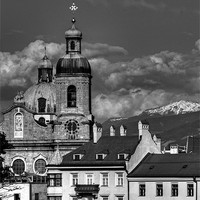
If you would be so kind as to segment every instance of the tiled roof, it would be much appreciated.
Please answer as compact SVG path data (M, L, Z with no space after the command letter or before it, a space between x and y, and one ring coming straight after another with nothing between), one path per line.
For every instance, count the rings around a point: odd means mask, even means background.
M147 154L147 155L141 162L128 176L129 177L193 177L197 176L200 177L200 154L187 154L183 153L181 154Z
M70 153L64 156L63 155L63 160L60 166L93 166L98 165L107 166L111 165L112 166L118 165L123 166L125 165L125 161L121 160L118 160L118 154L122 152L122 151L127 152L127 150L132 154L133 154L138 144L138 137L134 136L104 136L99 139L99 141L95 144L91 141L82 146ZM101 152L107 152L107 153L106 157L102 160L96 160L96 154L98 154ZM81 160L73 160L73 155L76 154L82 154L82 152L85 152Z

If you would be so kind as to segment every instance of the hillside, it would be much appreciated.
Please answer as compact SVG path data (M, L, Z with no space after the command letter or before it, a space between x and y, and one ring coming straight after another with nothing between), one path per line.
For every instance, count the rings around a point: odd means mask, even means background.
M187 136L200 134L200 111L198 111L194 112L194 110L190 111L190 110L184 114L180 114L180 112L177 114L171 112L167 112L167 114L161 114L157 112L152 113L152 112L148 113L149 109L147 113L145 110L145 112L138 116L136 116L128 118L116 118L110 119L104 122L103 125L103 134L105 135L109 135L109 129L111 125L114 125L116 129L116 135L119 135L119 129L122 124L126 126L127 128L127 135L137 135L138 133L138 129L137 125L139 120L147 119L150 125L150 131L152 134L156 134L160 136L161 137L163 146L167 145L167 144L172 142L177 143L181 145L185 145Z

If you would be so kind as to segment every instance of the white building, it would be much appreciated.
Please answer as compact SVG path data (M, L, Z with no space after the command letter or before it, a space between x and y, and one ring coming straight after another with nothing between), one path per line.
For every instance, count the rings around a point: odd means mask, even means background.
M60 156L58 150L53 163L47 166L48 172L48 185L47 190L48 200L73 200L79 198L83 198L92 199L96 198L104 200L113 199L120 200L124 200L128 199L128 188L127 175L130 170L132 170L133 166L138 164L141 160L148 152L155 153L160 153L158 145L156 144L148 130L149 126L140 122L140 137L136 136L125 136L124 131L120 136L116 136L111 129L110 136L101 136L102 129L98 127L94 123L93 130L94 133L93 140L85 144L81 147L64 156L62 161L59 165Z
M142 161L128 176L129 200L141 199L144 200L154 199L158 200L161 199L170 200L174 199L179 200L195 200L200 199L200 154L184 154L148 154Z

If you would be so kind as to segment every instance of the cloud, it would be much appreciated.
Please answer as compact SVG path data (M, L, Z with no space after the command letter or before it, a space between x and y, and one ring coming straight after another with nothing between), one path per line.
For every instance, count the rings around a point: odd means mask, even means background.
M199 82L199 73L200 60L199 56L196 52L186 55L174 52L164 51L153 55L133 59L133 61L112 63L104 59L95 59L91 60L92 65L95 72L101 77L104 82L106 86L112 90L117 90L125 86L129 89L133 87L141 87L147 89L163 89L171 91L179 91L183 92L192 93L200 92L200 88L197 86Z
M41 60L44 55L44 47L46 46L47 50L47 54L49 58L52 62L55 67L58 59L65 54L65 44L59 44L51 42L52 43L46 43L42 40L37 40L32 42L26 47L22 51L18 51L12 54L8 52L0 52L0 83L2 92L2 87L16 87L14 88L20 87L20 89L25 89L37 81L37 68L38 64ZM121 55L127 54L127 52L124 48L117 46L110 46L112 45L98 43L94 44L87 43L83 43L83 55L91 59L95 57L97 58L102 57L116 56ZM1 97L2 99L4 95L2 93Z
M150 55L124 62L116 62L108 60L110 56L126 55L127 51L122 47L105 44L95 43L97 44L83 43L83 54L88 57L92 68L93 98L93 112L98 118L103 119L110 117L117 117L121 116L125 117L134 115L140 113L144 110L154 107L161 106L174 101L182 100L188 100L199 101L200 83L199 69L200 65L199 46L199 39L195 44L195 48L188 54L177 53L177 52L162 51L153 55ZM12 99L7 93L15 92L19 89L25 90L37 80L37 66L44 54L44 46L47 46L47 53L49 58L55 66L57 61L65 52L65 44L49 43L45 43L41 40L36 40L23 49L12 54L7 52L0 52L0 68L1 98L3 101Z
M102 57L106 57L114 55L127 55L128 53L123 47L115 46L111 46L107 44L95 43L96 44L86 43L87 42L83 43L83 55L89 59L92 58Z
M107 118L116 117L124 117L124 116L128 117L139 114L143 111L147 109L157 107L163 105L165 105L170 100L175 99L174 94L163 90L154 90L154 91L142 89L143 88L136 88L128 90L127 89L123 88L119 90L106 95L104 94L100 94L96 96L93 100L93 105L94 115L99 118L105 118L105 115Z
M195 47L200 51L200 39L195 42Z
M4 86L14 86L27 87L28 83L30 82L34 83L36 79L37 66L39 62L42 58L44 54L44 46L46 45L49 58L52 59L56 57L59 57L63 51L64 45L61 45L54 43L45 44L43 40L38 40L36 41L31 43L21 51L18 51L13 54L7 53L9 52L0 52L0 73L1 87Z
M147 90L140 88L138 88L127 90L123 88L117 91L113 92L109 94L98 94L93 100L93 112L96 117L101 120L102 119L104 120L109 118L116 117L129 117L140 114L145 110L152 108L155 108L161 106L166 105L173 102L182 100L183 99L189 101L195 101L195 102L199 101L199 96L198 94L190 96L184 93L179 93L177 94L172 92L168 92L164 90Z

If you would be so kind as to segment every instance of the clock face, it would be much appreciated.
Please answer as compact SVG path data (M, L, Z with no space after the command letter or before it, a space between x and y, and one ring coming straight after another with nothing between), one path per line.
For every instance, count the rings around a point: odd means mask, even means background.
M79 130L79 123L75 120L68 120L65 124L65 129L69 135L71 139L75 139L75 137ZM70 136L75 135L72 137Z

